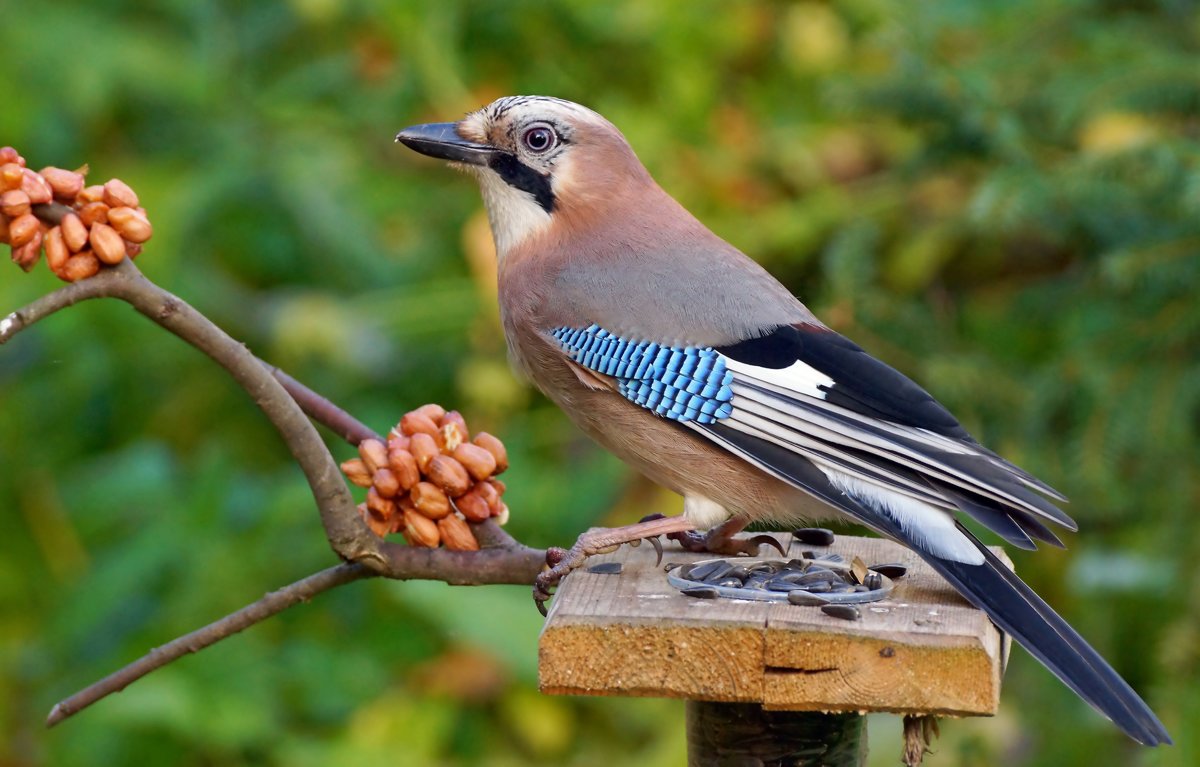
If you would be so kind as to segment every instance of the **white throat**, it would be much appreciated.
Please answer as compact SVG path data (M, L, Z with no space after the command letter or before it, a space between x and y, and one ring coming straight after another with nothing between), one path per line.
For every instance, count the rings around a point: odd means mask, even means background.
M511 249L550 224L551 216L529 194L507 184L495 173L489 170L478 170L477 174L490 225L495 242L498 258L503 259Z

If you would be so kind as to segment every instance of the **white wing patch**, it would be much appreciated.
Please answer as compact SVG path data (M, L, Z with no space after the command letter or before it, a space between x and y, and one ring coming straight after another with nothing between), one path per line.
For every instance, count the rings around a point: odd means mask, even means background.
M941 558L973 565L981 565L984 561L983 553L957 527L952 514L912 498L818 464L818 468L825 474L833 485L843 492L897 523L920 549Z
M797 361L787 368L775 369L761 367L740 362L728 357L724 357L726 367L735 374L779 387L792 395L801 394L824 400L825 393L820 387L832 387L835 381L825 374L801 361Z

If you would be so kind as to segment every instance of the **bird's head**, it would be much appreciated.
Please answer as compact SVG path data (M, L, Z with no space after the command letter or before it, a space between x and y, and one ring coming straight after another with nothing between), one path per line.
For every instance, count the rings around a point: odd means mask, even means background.
M478 177L499 257L531 236L560 224L575 211L599 211L626 198L640 184L653 183L623 136L609 121L590 109L566 100L539 96L508 96L497 100L454 123L438 123L412 126L401 131L395 139L421 154L448 160Z

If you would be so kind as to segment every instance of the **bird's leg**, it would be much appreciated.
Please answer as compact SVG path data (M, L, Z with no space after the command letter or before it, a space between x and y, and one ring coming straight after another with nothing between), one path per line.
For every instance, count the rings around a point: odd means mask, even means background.
M589 556L611 552L624 543L639 543L644 539L650 540L658 552L660 562L662 551L657 536L676 534L695 529L693 524L682 516L666 517L662 515L652 515L639 523L616 528L607 528L591 530L581 535L571 549L551 548L547 550L547 563L550 567L538 575L533 590L534 599L540 612L546 616L545 602L550 598L553 589L561 579L580 566Z
M736 534L742 531L750 521L743 518L733 517L703 533L695 530L675 532L667 534L668 539L677 541L683 549L690 552L719 554L728 556L739 555L757 556L760 546L764 544L774 546L782 556L786 556L786 551L774 536L762 534L746 538L735 538Z

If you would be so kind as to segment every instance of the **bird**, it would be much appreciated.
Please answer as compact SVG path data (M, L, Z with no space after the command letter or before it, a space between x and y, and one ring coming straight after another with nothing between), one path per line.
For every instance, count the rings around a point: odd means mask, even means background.
M649 479L683 496L683 514L584 534L569 552L559 551L534 591L538 598L592 552L663 533L703 535L699 541L713 551L743 552L747 543L732 535L752 522L793 526L821 519L850 520L910 548L1077 694L1139 744L1171 744L1167 729L1144 701L1090 645L962 523L970 517L1016 547L1035 550L1037 542L1063 546L1050 524L1074 531L1077 525L1053 501L1067 500L1059 491L979 444L947 409L916 383L825 324L758 263L712 232L655 182L619 129L598 113L577 103L547 96L503 96L455 122L415 125L399 132L397 142L476 176L497 252L498 295L503 329L513 364L585 433Z

